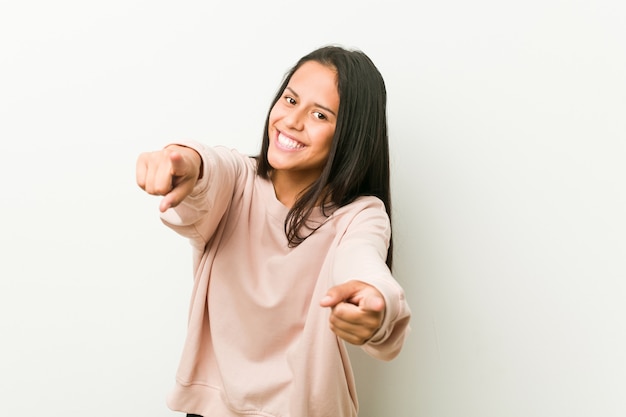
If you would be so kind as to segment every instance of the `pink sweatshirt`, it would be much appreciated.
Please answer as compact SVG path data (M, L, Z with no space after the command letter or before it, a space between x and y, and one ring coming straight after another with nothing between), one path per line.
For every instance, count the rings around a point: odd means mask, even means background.
M392 277L385 261L390 233L390 225L383 203L375 197L365 197L337 210L327 219L317 212L314 219L326 223L296 248L288 248L283 224L289 209L277 200L271 182L256 176L255 160L224 147L206 147L193 141L182 144L196 149L203 157L204 173L192 193L177 207L162 214L162 221L176 231L191 240L195 277L189 313L188 332L173 391L168 398L168 406L173 410L213 417L257 416L274 417L352 417L357 415L358 405L354 379L344 342L329 329L329 308L320 307L319 302L331 286L354 279L374 285L384 296L387 306L382 327L362 348L375 358L389 360L398 355L409 329L410 312L402 289Z

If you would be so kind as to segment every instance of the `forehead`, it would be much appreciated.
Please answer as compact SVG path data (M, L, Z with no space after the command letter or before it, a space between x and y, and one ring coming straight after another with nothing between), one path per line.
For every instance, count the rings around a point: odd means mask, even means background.
M301 65L293 74L288 84L289 88L294 90L295 94L302 95L306 94L315 97L325 97L324 101L339 102L339 96L337 86L337 72L334 67L322 64L316 61L308 61Z

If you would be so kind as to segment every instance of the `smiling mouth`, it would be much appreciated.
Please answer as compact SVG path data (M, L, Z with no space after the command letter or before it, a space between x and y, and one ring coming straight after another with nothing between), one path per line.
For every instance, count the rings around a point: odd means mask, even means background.
M286 136L280 132L279 133L277 137L277 142L280 147L287 150L294 150L301 149L305 147L305 145L297 141Z

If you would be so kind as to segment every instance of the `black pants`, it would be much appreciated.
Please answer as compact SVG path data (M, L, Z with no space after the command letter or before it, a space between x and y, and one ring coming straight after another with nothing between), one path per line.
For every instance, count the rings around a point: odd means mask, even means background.
M187 417L203 417L195 414L187 414Z

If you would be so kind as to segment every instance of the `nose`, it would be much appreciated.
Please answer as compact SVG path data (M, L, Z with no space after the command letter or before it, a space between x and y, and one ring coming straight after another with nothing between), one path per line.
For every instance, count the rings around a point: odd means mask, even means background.
M304 122L306 115L306 110L299 108L293 108L285 115L284 120L286 127L296 130L302 130L304 126Z

